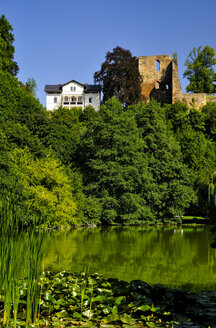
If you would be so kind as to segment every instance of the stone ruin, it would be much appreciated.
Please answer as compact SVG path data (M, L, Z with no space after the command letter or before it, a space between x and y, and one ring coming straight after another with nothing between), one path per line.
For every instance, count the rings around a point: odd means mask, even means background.
M194 108L199 109L206 104L206 100L207 98L205 93L183 94L181 87L179 78L178 73L178 67L177 60L172 59L170 55L159 55L155 56L140 56L138 60L139 64L139 71L141 75L142 79L141 86L141 99L146 103L150 102L151 97L162 103L167 103L172 104L177 101L181 101L186 103L190 107Z

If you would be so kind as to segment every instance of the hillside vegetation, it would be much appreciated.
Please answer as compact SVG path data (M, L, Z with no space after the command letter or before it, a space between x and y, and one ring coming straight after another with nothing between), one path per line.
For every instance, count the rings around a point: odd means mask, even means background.
M13 43L12 28L3 15L0 24L6 23L4 33L0 30L0 180L0 204L3 209L12 203L15 208L18 220L25 225L40 221L44 226L53 227L86 224L151 224L177 221L185 214L208 216L208 188L215 170L216 146L216 103L209 103L200 111L190 109L183 103L162 106L154 101L146 105L139 103L125 107L115 98L108 99L97 112L90 106L83 111L78 108L68 109L62 108L49 112L41 105L29 86L19 82L16 76L19 67L13 60L14 48L10 48L10 57L8 50Z

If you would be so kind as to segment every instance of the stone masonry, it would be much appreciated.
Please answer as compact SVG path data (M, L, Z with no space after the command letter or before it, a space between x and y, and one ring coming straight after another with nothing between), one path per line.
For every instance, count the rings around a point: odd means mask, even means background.
M177 61L172 59L170 55L158 55L156 56L143 56L139 57L139 71L141 75L142 79L141 86L141 99L146 103L150 101L153 98L162 103L168 103L172 104L177 101L181 101L186 103L190 107L199 109L206 104L206 93L183 94L180 83L178 73L178 66Z

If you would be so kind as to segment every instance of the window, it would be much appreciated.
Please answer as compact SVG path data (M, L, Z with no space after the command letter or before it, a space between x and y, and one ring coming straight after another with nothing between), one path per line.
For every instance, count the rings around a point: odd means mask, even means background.
M170 85L166 84L166 90L169 90L169 86Z
M83 99L81 98L83 97L78 97L78 101L77 104L82 104Z
M92 103L93 102L93 98L91 97L89 97L89 103Z
M156 71L160 71L160 61L158 60L156 60Z
M155 89L159 89L160 88L160 84L157 80L155 83Z
M65 100L65 102L68 102L68 97L66 95Z
M76 87L75 86L71 86L71 91L76 91Z
M57 97L54 97L54 103L57 103Z
M76 102L76 97L71 97L71 102Z

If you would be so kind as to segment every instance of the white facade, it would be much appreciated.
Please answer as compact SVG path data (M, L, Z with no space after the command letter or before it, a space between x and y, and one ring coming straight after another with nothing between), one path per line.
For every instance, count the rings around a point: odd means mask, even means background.
M47 93L46 96L46 108L49 110L53 110L61 106L61 95L57 94L58 93L54 94L56 93L51 94Z
M61 106L66 108L79 107L83 109L87 106L91 105L93 107L98 111L100 104L100 86L96 85L81 84L73 80L63 85L45 85L46 99L46 106L47 110L53 110Z

